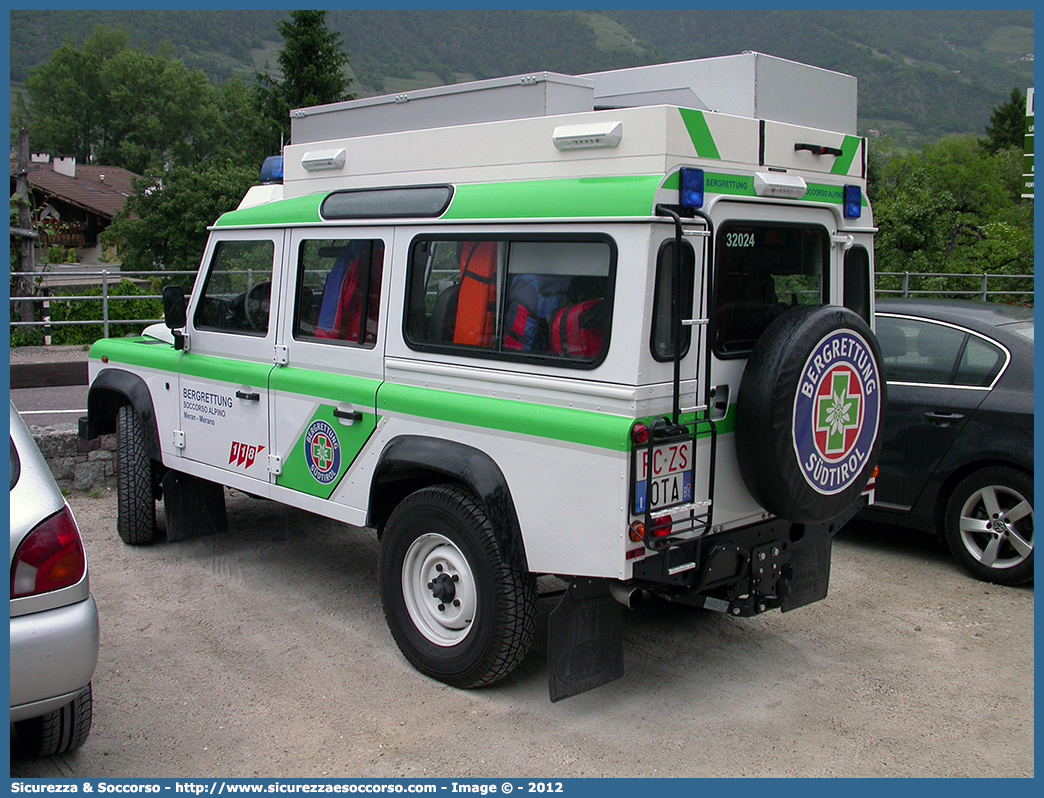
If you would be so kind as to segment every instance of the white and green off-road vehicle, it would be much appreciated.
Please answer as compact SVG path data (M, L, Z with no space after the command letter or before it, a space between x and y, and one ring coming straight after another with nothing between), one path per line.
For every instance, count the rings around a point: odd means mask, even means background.
M873 223L865 195L866 145L855 133L855 79L753 53L580 76L539 73L293 111L292 142L237 208L214 223L191 296L176 288L164 292L166 320L139 337L100 341L91 349L89 407L80 435L117 434L119 534L128 544L148 544L156 536L155 501L164 500L168 532L224 526L224 486L376 531L381 543L380 590L390 630L406 658L423 673L460 688L490 684L508 675L526 654L534 632L538 575L555 575L568 584L548 622L550 698L557 700L618 678L623 670L622 607L645 594L740 616L797 608L827 595L832 535L870 496L884 391L873 332Z

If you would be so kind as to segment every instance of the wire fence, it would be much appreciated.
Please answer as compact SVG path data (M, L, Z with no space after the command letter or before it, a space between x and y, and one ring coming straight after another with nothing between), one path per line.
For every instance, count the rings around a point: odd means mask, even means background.
M140 333L147 325L162 322L161 291L168 284L181 284L188 293L197 271L157 272L127 272L115 270L62 270L46 273L11 272L11 345L81 342L61 335L60 328L83 328L81 337L93 338ZM880 297L951 297L1033 306L1034 275L948 274L904 272L877 272L875 292ZM31 312L23 313L24 303L30 303ZM97 304L84 306L77 310L76 305L93 302Z

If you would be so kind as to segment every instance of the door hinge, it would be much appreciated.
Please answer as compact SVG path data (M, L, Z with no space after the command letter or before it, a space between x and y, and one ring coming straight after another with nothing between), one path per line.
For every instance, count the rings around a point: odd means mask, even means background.
M268 455L268 473L275 475L280 475L282 472L282 457L278 455Z
M289 361L289 350L287 345L275 345L274 350L274 362L278 365L287 365Z
M185 449L185 434L183 430L173 430L173 444L175 449Z

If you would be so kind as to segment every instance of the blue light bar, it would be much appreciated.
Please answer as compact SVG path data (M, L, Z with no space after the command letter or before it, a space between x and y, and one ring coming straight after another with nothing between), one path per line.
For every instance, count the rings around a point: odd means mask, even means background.
M692 209L700 209L704 203L704 171L701 169L682 167L679 172L679 202L682 207Z
M845 185L843 196L843 213L845 218L856 219L861 218L861 208L862 202L861 187L857 185Z
M261 168L260 175L260 181L261 185L278 184L283 184L283 156L269 156L265 160Z

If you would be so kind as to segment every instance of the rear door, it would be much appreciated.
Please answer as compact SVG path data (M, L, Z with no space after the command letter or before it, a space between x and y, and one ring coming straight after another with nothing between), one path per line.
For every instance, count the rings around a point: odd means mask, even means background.
M371 436L377 424L376 393L384 377L382 291L384 270L391 248L391 228L300 229L290 232L288 260L287 310L280 323L278 347L280 362L271 375L273 464L276 486L324 500L335 496L342 479Z
M987 395L1007 362L1008 354L993 342L962 328L921 318L879 313L876 317L877 336L881 345L888 392L888 419L882 431L883 438L876 489L876 502L906 509L914 505L928 480Z

